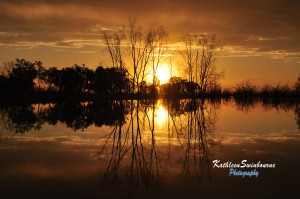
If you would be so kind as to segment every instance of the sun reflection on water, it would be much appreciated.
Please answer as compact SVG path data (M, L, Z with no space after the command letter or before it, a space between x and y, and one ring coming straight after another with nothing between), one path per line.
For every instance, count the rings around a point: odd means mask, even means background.
M162 126L166 124L167 124L168 118L168 113L164 106L161 104L160 99L157 103L157 105L155 109L155 123L160 126Z

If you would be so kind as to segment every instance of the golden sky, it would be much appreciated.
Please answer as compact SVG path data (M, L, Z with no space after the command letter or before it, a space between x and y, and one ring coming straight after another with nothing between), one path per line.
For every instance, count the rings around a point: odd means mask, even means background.
M45 66L70 66L74 64L85 64L93 68L106 62L101 37L101 30L109 28L117 28L127 24L129 16L134 17L145 29L150 26L160 24L166 28L169 34L168 41L169 45L176 46L182 39L184 34L190 32L197 33L213 33L217 35L218 50L216 63L219 69L225 72L224 84L234 84L241 80L249 79L259 84L263 82L278 83L291 83L295 82L300 71L300 1L292 0L250 0L246 1L240 0L159 0L74 0L70 1L50 0L1 0L0 5L0 64L18 58L24 58L32 61L41 60ZM182 64L176 63L179 68Z

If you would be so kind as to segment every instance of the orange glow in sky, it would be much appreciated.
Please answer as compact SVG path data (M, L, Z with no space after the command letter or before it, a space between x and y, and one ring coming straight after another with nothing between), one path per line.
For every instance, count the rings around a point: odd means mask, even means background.
M300 1L286 1L282 0L262 2L258 0L241 1L199 0L189 0L181 1L177 0L151 1L146 0L132 1L114 0L114 3L103 0L92 1L78 0L67 3L62 1L34 0L21 1L1 0L0 5L1 9L0 42L0 69L4 62L12 61L19 57L31 61L42 61L45 67L55 66L59 68L72 66L74 64L84 64L88 67L94 69L100 65L111 66L105 50L105 46L101 38L101 31L106 30L113 30L128 25L128 16L132 16L145 31L154 24L161 25L165 28L168 34L166 42L166 54L172 54L172 76L179 76L185 78L185 62L181 62L180 48L185 46L183 39L186 33L202 33L215 34L218 52L215 57L218 72L225 71L225 76L221 83L225 86L232 86L243 80L248 79L258 85L284 83L294 84L300 71L300 28L299 15ZM171 75L168 64L161 63L157 72L157 76L161 84L166 83ZM152 83L152 76L149 71L146 81Z

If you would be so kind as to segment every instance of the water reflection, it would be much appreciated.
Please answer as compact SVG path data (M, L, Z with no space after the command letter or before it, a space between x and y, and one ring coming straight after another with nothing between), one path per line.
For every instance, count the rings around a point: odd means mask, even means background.
M4 127L11 123L16 134L17 133L24 133L34 129L38 130L45 124L55 125L59 122L65 124L69 128L75 131L82 130L82 131L92 125L100 127L104 125L110 126L121 120L123 124L126 120L125 116L129 113L130 108L126 105L126 101L119 102L115 101L104 101L86 102L84 103L76 101L69 101L53 104L31 104L11 105L0 108L1 118L1 125Z
M238 98L234 100L234 101L238 111L241 111L247 113L252 110L253 110L258 107L262 107L266 110L277 109L275 110L282 111L288 111L293 110L298 107L297 106L299 103L298 99L294 98L254 98L238 99Z
M159 188L164 183L165 179L166 170L173 167L179 175L185 178L201 179L207 172L210 163L209 154L209 149L211 142L209 134L213 134L216 115L216 107L210 106L203 100L198 100L190 100L174 101L170 107L167 101L156 100L140 101L131 101L131 107L129 115L129 121L126 123L116 123L109 134L106 137L106 141L101 150L100 155L103 162L107 166L103 175L103 183L107 185L118 185L127 188L129 195L134 188L134 190L142 188L149 189L154 187ZM174 106L175 103L180 106Z
M159 158L156 149L154 130L154 126L151 122L148 114L147 107L142 107L139 101L135 102L131 100L131 105L130 118L128 123L124 125L120 125L116 124L111 133L108 135L106 144L102 147L101 154L104 158L103 161L108 161L106 170L103 176L103 182L106 183L111 182L114 184L118 183L126 186L129 192L132 187L138 187L142 185L146 188L152 187L154 183L159 183L160 179L160 169ZM145 139L150 135L150 141ZM149 132L145 133L146 127Z
M172 123L171 124L173 133L174 131L181 149L183 152L181 159L180 157L182 168L182 173L184 177L201 178L207 173L208 167L210 161L209 156L209 146L212 145L212 141L211 137L214 133L214 129L216 116L216 112L217 108L211 104L213 106L209 106L206 102L202 100L196 100L192 99L186 101L183 109L188 113L183 117L177 117L178 111L170 113Z
M87 129L92 126L100 127L95 133L103 133L103 126L109 129L106 134L101 134L100 143L97 147L97 164L101 172L101 187L119 189L129 197L143 190L159 190L164 189L165 185L174 183L173 180L178 178L183 182L177 183L183 186L186 182L195 181L200 182L206 179L210 179L212 174L211 165L216 148L223 145L227 145L227 150L236 145L235 150L223 153L218 157L233 157L227 154L257 154L270 153L269 145L273 147L273 140L277 143L282 134L278 135L274 131L267 135L271 138L265 140L250 133L246 136L239 134L234 135L233 129L223 135L229 135L224 138L215 136L217 127L216 126L221 109L228 106L237 112L250 113L261 108L265 111L272 109L294 113L298 127L300 129L300 110L298 102L293 100L251 99L246 100L218 99L205 100L201 99L187 99L183 100L136 100L104 101L83 102L71 101L56 103L7 105L0 108L1 143L8 136L7 132L12 132L25 135L28 131L40 131L47 125L54 125L62 124L67 128L85 135ZM294 134L285 134L285 141L290 141L289 146L297 146ZM239 126L237 122L233 121L231 126ZM247 150L243 150L244 146L249 146ZM239 143L235 140L243 140ZM291 151L296 151L292 147ZM287 139L288 135L291 139ZM259 143L263 143L260 147Z
M1 127L10 130L14 129L15 133L24 133L33 129L38 130L45 124L55 125L59 122L64 124L69 128L75 131L79 130L83 131L90 126L93 125L100 127L104 125L108 126L112 126L118 123L125 124L130 117L131 113L138 105L138 113L133 114L140 114L144 117L144 121L138 121L144 123L146 118L150 122L155 122L156 126L161 127L165 125L170 125L169 121L177 122L173 119L193 112L193 116L187 117L187 121L192 123L191 117L201 118L199 114L201 110L196 110L203 106L205 100L194 100L174 100L170 101L162 100L145 100L133 103L129 101L100 101L86 102L70 101L52 104L53 103L43 104L28 104L8 105L0 107ZM223 104L234 103L238 111L247 113L259 107L263 107L265 111L273 109L280 111L294 111L297 124L299 124L299 105L297 100L285 99L260 99L250 98L245 100L238 99L232 100L223 100L219 99L209 101L209 106L221 107L221 101Z

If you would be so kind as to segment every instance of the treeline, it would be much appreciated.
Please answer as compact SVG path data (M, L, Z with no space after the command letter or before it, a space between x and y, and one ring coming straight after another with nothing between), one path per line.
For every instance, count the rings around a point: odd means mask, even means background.
M228 97L241 98L262 97L273 98L300 97L300 74L298 80L292 87L287 84L278 84L274 86L270 85L271 84L266 84L261 87L256 86L248 80L243 81L230 88L223 88L219 85L215 85L211 87L208 87L206 91L202 91L201 87L196 83L192 81L190 82L187 80L180 77L171 77L169 82L160 86L160 93L167 97L171 98L193 97Z
M232 89L223 90L224 94L231 95L235 97L235 98L239 98L260 97L268 97L279 98L296 97L300 97L300 73L298 79L298 81L293 85L295 86L290 86L287 84L278 84L274 86L269 84L264 84L263 86L259 87L250 82L249 80L243 81L239 83Z
M24 59L15 59L17 60L5 63L0 76L0 92L2 95L11 94L35 94L50 93L74 95L92 94L114 98L133 96L140 97L154 97L175 98L198 97L233 97L238 98L261 97L300 97L300 75L294 86L290 86L286 84L279 84L275 86L267 84L259 88L249 81L244 81L231 88L223 88L218 84L208 87L204 91L198 83L179 77L171 77L168 83L159 85L157 81L153 84L142 81L139 85L139 89L134 89L131 76L126 69L119 67L113 67L105 68L100 66L93 70L83 65L76 65L59 69L56 67L45 68L40 61L31 62Z
M131 87L129 75L127 70L114 67L109 68L105 68L101 66L98 67L94 70L90 69L84 65L81 66L76 64L70 67L59 69L56 67L51 67L46 69L40 61L32 62L22 59L16 59L16 61L6 63L0 77L0 85L1 93L15 93L19 94L42 93L57 93L72 94L93 93L97 93L103 95L115 95L123 93L131 93L130 89Z

